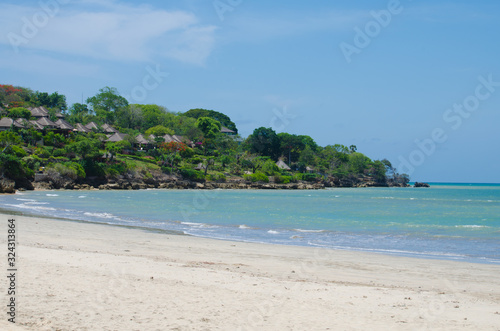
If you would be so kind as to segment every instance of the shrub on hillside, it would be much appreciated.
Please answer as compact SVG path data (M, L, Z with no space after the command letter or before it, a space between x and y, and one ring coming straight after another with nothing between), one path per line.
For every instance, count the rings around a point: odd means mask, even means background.
M275 182L281 184L287 184L291 182L292 182L292 176L275 176Z
M205 177L203 173L197 170L186 168L181 168L180 171L181 175L185 178L193 181L202 182L205 180Z
M244 175L244 178L249 181L254 182L262 182L269 183L269 178L263 173L258 172L250 175Z
M222 182L226 182L226 176L222 173L216 172L218 173L208 175L208 179L211 181Z
M6 153L13 155L14 155L17 157L22 157L20 158L27 156L27 154L25 150L21 147L16 145L11 145L6 149Z

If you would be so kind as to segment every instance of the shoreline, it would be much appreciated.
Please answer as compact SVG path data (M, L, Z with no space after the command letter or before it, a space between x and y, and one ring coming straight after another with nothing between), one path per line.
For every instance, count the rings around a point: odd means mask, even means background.
M479 264L496 265L500 265L500 260L494 257L486 255L477 255L471 256L470 252L466 251L457 253L449 252L445 250L425 250L396 248L386 247L345 245L331 245L327 246L317 245L306 240L299 241L289 240L286 242L282 240L257 240L260 238L248 238L240 236L223 236L213 233L206 235L191 231L191 228L171 226L163 227L155 227L151 225L137 224L132 225L127 222L118 220L117 222L108 221L106 217L87 217L83 215L65 215L60 217L55 213L44 213L38 214L39 212L29 209L9 210L0 208L0 214L3 213L33 217L40 217L50 219L55 219L92 224L99 224L116 227L122 227L162 233L192 236L197 238L201 238L248 243L267 244L288 246L295 247L314 247L351 252L372 253L387 256L397 256L410 258L436 260L437 261L452 261ZM61 192L72 192L75 190L59 189L57 190L40 190L40 192L54 193ZM161 189L157 189L161 191L178 191L180 190ZM148 190L138 190L143 192L150 191L156 191L156 189L146 189ZM30 194L28 192L19 192L14 195ZM228 191L248 191L246 190L233 189ZM173 223L183 223L174 219ZM96 190L92 192L105 192L107 191ZM203 224L203 221L197 221L198 223ZM186 190L194 192L199 190ZM196 223L185 223L188 224L198 224ZM300 229L296 232L303 232ZM303 231L306 232L316 232L314 231Z
M216 329L231 330L320 329L361 329L369 326L374 330L428 328L497 330L500 323L500 281L497 277L500 267L495 265L401 257L362 252L320 249L310 247L247 243L150 232L145 230L72 221L65 221L17 215L19 264L18 330L82 329L167 329L190 330ZM1 214L2 232L6 233L6 221L11 215ZM9 327L4 316L0 327ZM1 245L5 246L6 236L2 235Z
M399 257L411 259L419 259L435 261L445 261L484 265L493 265L500 266L498 261L490 261L486 258L475 258L461 259L457 258L453 259L444 255L433 255L429 253L424 253L408 251L401 251L397 252L382 250L373 250L358 248L333 248L310 245L299 245L279 243L253 241L249 240L239 240L228 238L206 237L208 236L195 235L179 231L140 226L136 225L128 225L79 219L75 219L60 217L56 217L48 215L39 215L33 213L11 210L0 208L0 215L9 215L33 218L38 218L50 220L54 220L68 222L74 222L82 224L92 224L110 227L114 227L168 235L184 236L209 240L224 241L237 243L260 244L265 245L289 247L299 247L315 249L321 249L334 251L347 252L366 254L372 254L391 257Z

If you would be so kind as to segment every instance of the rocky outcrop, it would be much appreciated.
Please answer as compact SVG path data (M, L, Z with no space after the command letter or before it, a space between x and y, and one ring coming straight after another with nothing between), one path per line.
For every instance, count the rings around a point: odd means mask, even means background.
M425 187L423 188L428 188L431 186L427 183L419 182L415 182L414 187L416 188Z
M16 188L21 190L26 189L48 190L55 189L82 190L130 190L153 189L157 188L162 189L242 189L285 190L314 190L337 187L380 187L397 186L393 184L381 183L376 181L371 177L352 177L339 179L335 177L330 177L314 182L301 181L293 183L282 184L271 182L267 183L261 182L251 182L238 177L229 177L229 180L224 182L197 182L185 179L181 176L158 173L146 176L140 174L134 173L113 178L97 177L90 177L76 182L66 177L61 177L53 178L48 176L40 181L33 182L33 186L26 178L26 182L15 182L5 178L0 184L0 193L14 193ZM403 185L397 185L400 187L406 187Z
M15 189L18 190L24 191L25 190L34 190L34 188L32 183L28 178L22 177L24 178L18 178L14 180L15 182Z
M4 178L3 178L1 179L0 180L0 193L15 193L15 182L12 180Z

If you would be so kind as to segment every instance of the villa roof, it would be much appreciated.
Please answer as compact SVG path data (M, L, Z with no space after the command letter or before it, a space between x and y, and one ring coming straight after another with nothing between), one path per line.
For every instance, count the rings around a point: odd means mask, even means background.
M182 136L176 135L174 135L172 136L175 141L185 143L189 143L189 140L186 138Z
M81 132L87 133L91 131L90 130L80 123L77 123L74 130Z
M165 141L165 142L169 143L170 142L175 142L177 141L173 138L174 137L168 134L164 135L163 137Z
M286 163L281 160L280 159L277 163L276 161L276 165L281 169L287 170L291 170L291 168L287 165L286 164Z
M165 142L168 143L173 142L184 143L190 145L192 145L192 143L188 138L181 136L177 135L173 135L165 134L167 135L163 136Z
M235 133L235 131L229 129L229 128L222 126L220 132L223 133Z
M60 129L67 130L74 130L74 127L64 120L63 119L59 119L54 123L57 124Z
M43 130L44 128L44 126L39 123L35 120L31 120L29 121L30 125L32 125L34 129L39 130Z
M108 124L106 123L101 126L103 130L107 133L116 133L119 132Z
M23 125L12 119L8 117L4 117L0 119L0 128L9 128L13 125L20 128L24 127Z
M105 141L108 142L118 142L123 140L128 136L129 136L128 134L120 133L116 133L114 134Z
M28 108L29 111L30 109L31 115L31 116L39 118L40 117L47 117L49 116L49 112L48 111L44 106L39 106L41 107Z
M98 125L94 122L92 121L85 125L85 129L86 128L91 131L95 129L96 130L100 129L99 128Z
M58 125L52 121L47 117L40 117L36 122L45 128L45 127L54 128L58 128Z
M139 135L135 137L135 138L137 142L137 143L142 144L150 144L150 140L149 142L142 134L139 134Z

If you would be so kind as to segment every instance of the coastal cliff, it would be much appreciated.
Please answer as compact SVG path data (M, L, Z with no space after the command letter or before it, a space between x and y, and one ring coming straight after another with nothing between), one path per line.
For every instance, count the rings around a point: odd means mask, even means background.
M47 177L42 180L35 182L30 187L21 187L20 190L29 190L33 189L40 190L62 189L77 190L128 190L151 189L257 189L312 190L337 187L408 187L401 184L385 183L378 183L371 178L360 178L340 179L332 177L314 182L304 181L300 181L285 184L272 181L268 183L264 182L252 182L240 177L231 177L225 181L209 181L199 182L188 179L181 176L173 175L158 174L148 177L142 176L136 175L119 176L115 178L89 177L82 181L75 181L68 178L56 180ZM4 193L14 193L13 188L13 183L9 183L10 191ZM0 181L0 186L3 185Z

